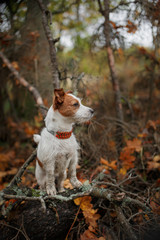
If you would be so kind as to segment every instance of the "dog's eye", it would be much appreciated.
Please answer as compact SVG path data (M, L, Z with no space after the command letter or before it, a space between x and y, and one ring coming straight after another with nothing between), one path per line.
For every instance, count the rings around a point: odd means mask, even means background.
M78 107L79 105L79 103L77 102L73 104L74 107Z

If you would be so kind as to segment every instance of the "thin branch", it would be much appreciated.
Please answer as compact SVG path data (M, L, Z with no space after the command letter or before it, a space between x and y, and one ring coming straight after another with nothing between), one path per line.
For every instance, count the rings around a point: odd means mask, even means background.
M115 209L117 214L117 218L118 218L121 225L124 230L124 231L128 236L129 239L137 240L137 238L133 231L132 230L132 229L130 225L124 215L121 208L119 206L115 206Z
M139 1L134 1L126 2L123 0L118 4L118 5L111 9L110 8L110 12L113 12L122 6L127 6L131 4L135 4Z
M135 213L134 215L132 215L128 218L128 222L132 221L130 220L137 216L139 215L143 215L145 213L143 212L139 212Z
M26 240L30 240L30 239L26 234L26 233L22 231L22 230L10 225L3 222L0 222L0 224L9 228L11 228L17 230L17 231L22 233L22 234L25 238Z
M35 150L25 162L21 167L10 183L8 187L13 187L11 186L18 184L16 183L20 182L21 177L23 174L25 170L28 166L35 158L37 154L37 150Z
M60 9L52 11L52 13L53 15L65 13L67 11L74 5L77 4L77 1L74 1L74 2L67 6L68 7L62 7L61 5Z
M69 240L68 239L69 234L73 227L77 219L78 215L79 214L81 205L79 205L79 207L73 222L65 238L65 240Z
M28 91L31 92L36 102L36 103L39 107L44 106L44 104L41 96L38 90L33 86L26 81L14 67L7 57L6 57L2 51L0 51L0 57L8 68L19 82L20 84L26 88L27 88ZM42 112L43 115L46 115L46 113Z
M37 4L38 3L40 8L42 12L42 22L44 29L49 45L49 49L51 61L52 71L53 87L55 88L59 88L60 85L59 80L58 71L58 67L56 55L55 41L52 36L52 34L50 28L48 24L48 15L49 11L47 10L46 9L44 5L42 0L37 0Z
M101 0L97 0L99 7L99 11L104 17L104 11L102 5Z

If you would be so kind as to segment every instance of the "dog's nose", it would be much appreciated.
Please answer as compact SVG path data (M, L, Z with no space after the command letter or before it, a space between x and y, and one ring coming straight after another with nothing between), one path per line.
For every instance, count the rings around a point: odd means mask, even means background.
M91 114L95 113L94 112L94 111L91 107L90 110Z

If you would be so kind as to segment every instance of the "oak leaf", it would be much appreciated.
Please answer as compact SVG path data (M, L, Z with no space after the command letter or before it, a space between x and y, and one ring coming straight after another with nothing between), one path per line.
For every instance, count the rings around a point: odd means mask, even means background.
M109 162L106 160L102 158L101 157L100 162L108 167L108 169L111 169L116 170L117 168L117 160L113 160L110 162Z
M137 152L140 152L142 149L142 141L140 139L134 138L133 140L129 140L125 143L127 143L127 148L131 149Z
M96 234L94 234L88 229L86 230L85 231L80 237L80 240L97 240L98 238L94 235Z

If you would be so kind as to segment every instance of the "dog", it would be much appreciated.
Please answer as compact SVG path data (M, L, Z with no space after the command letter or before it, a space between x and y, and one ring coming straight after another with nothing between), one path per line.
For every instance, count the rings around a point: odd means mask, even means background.
M73 187L79 188L83 184L76 178L76 166L78 162L78 152L79 146L74 135L72 131L73 125L76 123L82 123L90 120L94 113L94 109L87 107L82 104L80 99L73 95L71 91L64 92L63 88L54 90L53 105L49 109L46 116L45 121L45 126L42 131L41 135L35 134L33 135L34 141L38 144L37 151L37 157L35 174L36 178L41 190L46 191L48 195L56 195L57 191L60 192L64 191L63 184L66 177L68 177ZM57 190L56 188L55 179L57 182Z

